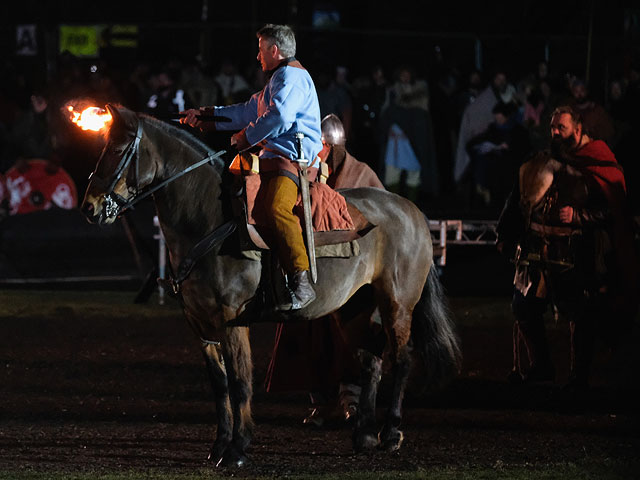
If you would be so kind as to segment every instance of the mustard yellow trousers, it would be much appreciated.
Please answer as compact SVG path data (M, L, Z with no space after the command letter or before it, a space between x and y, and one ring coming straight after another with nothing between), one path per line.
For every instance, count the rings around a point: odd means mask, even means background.
M289 274L310 269L309 262L299 218L292 212L298 198L298 188L294 181L287 176L277 175L268 179L268 183L264 197L265 207L277 244L277 252L283 269Z

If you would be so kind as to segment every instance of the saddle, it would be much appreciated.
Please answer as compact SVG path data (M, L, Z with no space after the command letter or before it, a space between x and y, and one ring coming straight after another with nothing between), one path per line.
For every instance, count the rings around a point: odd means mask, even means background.
M261 203L258 198L261 182L257 156L250 154L238 154L228 169L233 175L232 211L236 221L240 252L242 257L262 263L262 275L257 292L246 309L259 311L261 315L290 298L286 279L277 255L262 255L270 252L275 244L275 240L272 230L265 225L265 214L260 210ZM357 240L375 228L355 206L347 202L345 198L326 184L328 169L321 168L316 180L309 183L316 258L326 257L347 258L358 256L360 252ZM303 223L303 214L300 198L294 212Z
M167 291L177 295L180 291L182 282L188 277L198 260L216 246L221 244L235 232L241 255L251 260L262 261L262 251L269 251L274 243L273 235L268 228L253 219L249 205L252 200L255 205L255 194L259 189L258 161L256 155L238 154L228 169L233 176L233 181L229 188L233 218L211 232L194 245L183 259L175 272L171 274L169 279L158 279L158 283ZM336 221L317 214L314 219L314 236L316 251L316 258L324 257L345 258L359 255L360 249L357 240L375 228L354 205L350 204L337 192L325 185L328 170L324 169L312 185L324 185L324 187L310 188L310 195L313 203L314 192L332 192L331 196L335 195L342 200L344 208L339 209L342 218ZM264 265L273 273L268 275L279 290L283 290L283 277L277 264L277 256L271 255L271 261ZM320 219L320 225L334 225L341 227L329 230L318 230L315 221L316 217ZM301 207L295 213L302 219ZM332 209L327 209L323 212L328 213ZM237 165L238 158L241 163Z

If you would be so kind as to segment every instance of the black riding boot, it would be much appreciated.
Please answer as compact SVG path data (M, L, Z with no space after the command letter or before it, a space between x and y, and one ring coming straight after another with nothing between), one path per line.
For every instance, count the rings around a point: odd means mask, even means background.
M309 272L307 270L297 272L288 278L288 289L291 297L290 302L285 302L284 304L279 306L278 310L286 311L293 310L298 310L304 308L316 298L316 294L309 280Z

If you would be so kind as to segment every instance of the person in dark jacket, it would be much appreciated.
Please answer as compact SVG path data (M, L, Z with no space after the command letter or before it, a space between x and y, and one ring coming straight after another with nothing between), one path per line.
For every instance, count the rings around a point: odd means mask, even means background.
M347 420L353 419L357 411L361 388L358 383L360 367L352 353L355 347L349 344L349 339L355 337L346 332L366 317L359 312L352 312L353 317L340 312L335 312L324 317L308 322L279 323L277 327L274 348L266 379L267 392L278 392L296 390L309 392L312 406L311 414L304 419L305 424L320 426L328 419L337 415ZM326 183L333 188L384 187L377 175L366 163L356 160L346 149L346 134L342 123L337 115L329 114L324 117L321 123L323 148L318 156L329 166L329 174ZM380 321L377 309L372 316L371 322Z
M475 192L483 206L499 207L503 205L516 177L522 160L530 151L529 135L525 127L519 123L516 117L517 109L513 103L498 102L492 109L494 120L484 132L471 138L467 144L467 149L471 162Z

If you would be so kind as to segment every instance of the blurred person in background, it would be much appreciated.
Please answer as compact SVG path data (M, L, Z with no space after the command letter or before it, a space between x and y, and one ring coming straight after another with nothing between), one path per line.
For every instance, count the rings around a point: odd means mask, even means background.
M309 392L312 408L303 423L321 427L327 420L340 417L348 421L353 419L357 411L360 391L359 378L360 366L351 353L356 347L348 343L355 335L347 333L352 328L357 328L361 320L381 323L377 309L369 320L351 308L351 315L345 316L344 312L337 312L309 322L278 323L273 353L265 383L269 392L278 392L296 390ZM385 189L374 171L366 164L355 159L346 149L346 134L341 121L335 114L329 114L322 119L322 149L318 156L329 166L329 174L326 183L334 189L366 187Z
M180 83L181 75L180 71L170 65L166 64L156 70L151 72L148 78L149 91L149 95L145 102L145 112L164 120L169 121L169 116L186 110L193 107L193 103Z
M239 73L235 64L229 58L222 61L219 71L214 78L220 90L220 102L212 103L203 103L203 105L210 105L214 104L229 105L245 101L250 97L253 92L245 78Z
M355 79L353 84L354 98L354 110L353 133L349 146L353 154L369 165L375 171L381 171L379 166L381 145L380 118L383 106L387 103L388 85L383 68L379 65L374 65L367 74Z
M492 207L498 211L503 206L517 176L517 172L524 158L529 154L531 149L527 130L519 122L517 116L517 109L513 103L498 102L492 110L494 120L485 131L469 140L467 148L471 161L471 166L475 195L483 207Z
M387 189L404 196L418 204L424 197L436 197L439 193L439 180L432 123L429 108L429 89L426 81L416 78L412 68L402 65L396 72L396 80L389 90L388 103L383 109L381 117L381 129L384 141L382 152L383 183Z
M466 190L469 178L469 168L471 161L468 154L467 145L472 138L486 130L489 125L494 119L492 110L499 101L507 104L516 102L516 90L509 80L505 69L497 68L491 78L491 82L464 110L458 132L458 141L455 154L453 178L455 183L467 194Z

